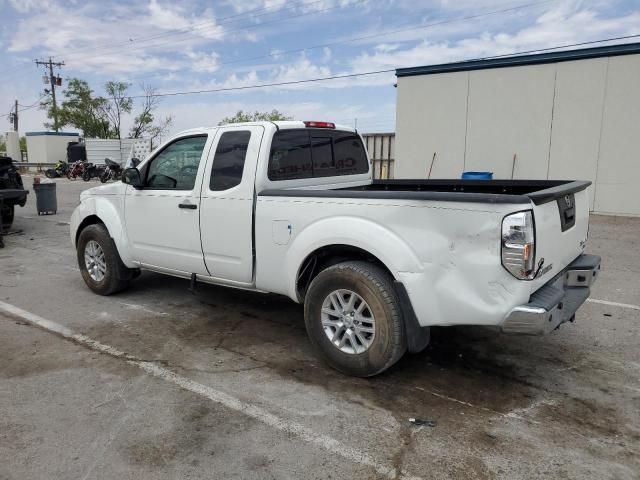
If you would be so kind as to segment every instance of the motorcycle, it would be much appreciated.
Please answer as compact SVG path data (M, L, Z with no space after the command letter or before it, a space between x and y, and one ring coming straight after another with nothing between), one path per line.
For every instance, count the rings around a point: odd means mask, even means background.
M45 176L50 179L54 178L58 178L66 175L69 168L69 164L64 161L58 161L54 168L47 169L45 172Z
M86 182L90 181L93 178L100 178L103 173L106 167L101 165L96 165L92 163L86 163L82 176L82 179Z
M71 165L67 171L66 175L69 180L74 180L79 177L82 178L85 170L85 162L81 160L78 160Z
M119 163L115 162L108 158L105 158L105 163L106 167L103 172L100 176L100 182L105 183L110 180L120 180L123 172L122 168Z

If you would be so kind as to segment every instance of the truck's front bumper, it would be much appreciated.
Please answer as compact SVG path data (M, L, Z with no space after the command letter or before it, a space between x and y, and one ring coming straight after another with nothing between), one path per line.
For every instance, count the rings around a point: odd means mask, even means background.
M543 335L555 329L561 324L574 318L575 313L578 309L590 295L590 287L597 278L599 273L601 260L600 256L583 254L577 258L559 274L531 295L528 304L514 307L505 318L501 326L501 330L506 333L533 335Z

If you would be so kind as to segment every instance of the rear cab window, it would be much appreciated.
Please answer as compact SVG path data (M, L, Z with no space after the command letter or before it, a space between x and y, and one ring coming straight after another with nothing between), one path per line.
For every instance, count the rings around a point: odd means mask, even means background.
M365 174L369 171L369 165L364 146L360 138L356 133L323 129L306 128L281 130L275 133L272 141L268 169L268 177L271 181Z

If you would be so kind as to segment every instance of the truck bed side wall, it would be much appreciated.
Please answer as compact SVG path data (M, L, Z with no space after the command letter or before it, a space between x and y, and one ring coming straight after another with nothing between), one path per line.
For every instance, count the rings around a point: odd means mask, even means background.
M296 282L298 270L307 256L318 248L335 244L348 244L364 249L381 260L398 280L404 283L421 325L445 325L459 323L493 325L499 323L510 307L527 302L531 291L531 283L515 280L500 264L500 225L505 214L522 209L522 205L494 204L472 204L456 202L433 202L402 200L346 199L258 196L256 220L256 287L287 295L297 301Z

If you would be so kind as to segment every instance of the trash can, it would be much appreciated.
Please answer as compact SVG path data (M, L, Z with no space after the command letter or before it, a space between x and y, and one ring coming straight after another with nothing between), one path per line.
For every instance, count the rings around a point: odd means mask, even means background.
M492 180L493 178L493 172L484 172L468 171L463 173L461 178L467 180Z
M56 184L52 182L48 183L33 184L33 189L35 193L38 215L57 214Z

